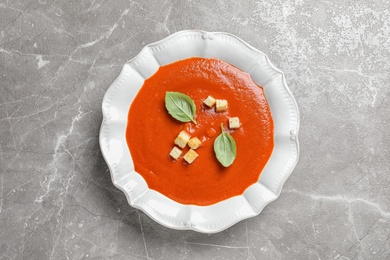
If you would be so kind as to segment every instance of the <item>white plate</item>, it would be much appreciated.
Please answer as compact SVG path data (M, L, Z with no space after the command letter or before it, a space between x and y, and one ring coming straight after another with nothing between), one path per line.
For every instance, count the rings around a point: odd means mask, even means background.
M299 111L295 100L286 83L284 74L271 63L266 55L235 36L227 33L191 30L178 32L160 41L148 45L134 58L125 64L119 76L107 90L102 102L103 120L100 132L100 146L104 157L108 165L114 185L124 192L130 205L143 211L153 219L164 226L176 229L191 229L199 232L210 233L219 232L244 219L258 215L266 205L278 197L284 183L293 170L297 162L299 154L299 148L297 136L299 128ZM128 111L131 103L146 79L155 73L159 67L176 61L195 56L207 58L217 58L227 62L250 74L253 80L263 88L270 107L274 122L274 136L275 144L273 152L257 183L250 185L242 195L233 197L215 204L208 206L183 205L172 200L158 192L149 189L144 179L135 171L130 153L125 139Z

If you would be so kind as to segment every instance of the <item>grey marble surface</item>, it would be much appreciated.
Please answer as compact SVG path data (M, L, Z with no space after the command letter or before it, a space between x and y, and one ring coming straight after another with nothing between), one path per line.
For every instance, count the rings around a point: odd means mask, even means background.
M316 259L390 259L390 3L385 0L355 1L276 0L264 1L195 1L87 0L83 1L17 0L0 0L0 259ZM295 170L286 183L279 199L267 206L259 216L241 222L218 234L207 235L189 231L176 231L160 226L140 211L129 207L123 194L112 185L107 167L99 149L98 136L101 119L101 102L106 89L119 73L123 64L138 53L144 45L184 29L198 29L230 32L240 37L267 54L277 67L284 71L289 85L298 102L301 114L301 157Z

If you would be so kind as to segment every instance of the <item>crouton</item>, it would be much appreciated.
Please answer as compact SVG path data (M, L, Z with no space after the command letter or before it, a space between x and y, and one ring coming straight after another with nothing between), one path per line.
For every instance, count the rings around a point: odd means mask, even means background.
M201 142L197 137L195 137L191 138L188 142L188 146L192 149L194 150L196 149L200 146Z
M190 164L192 164L192 163L198 156L198 154L192 149L191 149L183 156L185 157L183 157L186 162Z
M183 129L183 132L182 130L174 141L175 144L181 148L184 148L187 144L187 143L189 140L191 136L185 131Z
M180 156L182 154L182 150L181 150L175 146L170 152L169 154L173 159L177 160Z
M226 111L228 107L228 103L227 100L221 100L217 99L216 102L216 110L217 112L221 112Z
M229 118L229 129L236 129L240 127L240 122L238 117L232 117L234 118Z
M208 96L203 102L206 106L211 107L209 108L213 107L216 102L216 101L212 96Z

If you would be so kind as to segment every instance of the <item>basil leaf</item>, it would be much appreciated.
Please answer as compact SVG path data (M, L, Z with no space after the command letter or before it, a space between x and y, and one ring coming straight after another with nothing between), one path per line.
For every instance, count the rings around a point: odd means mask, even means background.
M236 150L237 150L235 141L231 135L224 130L223 125L221 123L222 133L215 139L214 144L214 150L217 158L220 163L225 167L227 167L231 165L234 161L236 157Z
M167 109L170 115L176 119L182 122L187 122L191 121L197 124L195 120L194 119L196 111L196 107L192 99L188 96L184 94L177 92L166 92L165 101L165 106Z

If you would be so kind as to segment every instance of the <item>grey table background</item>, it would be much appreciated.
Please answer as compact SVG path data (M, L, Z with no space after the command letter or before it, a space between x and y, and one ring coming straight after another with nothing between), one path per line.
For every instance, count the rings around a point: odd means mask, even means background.
M390 4L387 0L357 1L274 0L266 1L133 1L117 0L54 1L44 0L23 1L0 0L0 259L257 259L390 259L390 121ZM241 222L221 233L209 235L188 231L171 230L157 224L143 213L130 207L123 194L112 185L107 167L99 150L98 137L101 120L101 102L106 89L119 73L124 63L138 53L145 44L156 41L182 29L201 29L209 31L225 31L235 34L267 54L276 66L285 72L288 84L296 98L301 112L301 129L300 133L301 155L297 167L286 183L280 198L266 207L259 216Z

